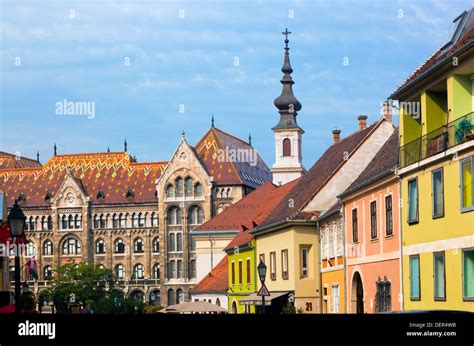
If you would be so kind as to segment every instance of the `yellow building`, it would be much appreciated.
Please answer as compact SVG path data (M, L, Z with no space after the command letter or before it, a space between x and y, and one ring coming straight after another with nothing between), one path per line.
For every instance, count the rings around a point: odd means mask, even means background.
M445 46L440 49L397 89L390 99L399 101L400 129L400 165L398 173L401 179L401 200L403 295L405 310L443 309L474 311L474 215L472 174L474 169L474 126L472 119L474 100L474 10L462 14L454 21L452 34Z

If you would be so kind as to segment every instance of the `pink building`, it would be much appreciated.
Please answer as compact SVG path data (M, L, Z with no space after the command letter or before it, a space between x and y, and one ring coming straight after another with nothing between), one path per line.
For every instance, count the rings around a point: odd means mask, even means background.
M370 313L402 310L401 281L401 259L400 244L401 238L399 220L399 183L395 171L398 159L398 129L387 141L367 167L348 189L339 196L343 202L346 264L346 311L350 313Z

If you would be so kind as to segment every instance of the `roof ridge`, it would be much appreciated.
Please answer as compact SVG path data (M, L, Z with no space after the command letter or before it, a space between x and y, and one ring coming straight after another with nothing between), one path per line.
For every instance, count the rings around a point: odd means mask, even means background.
M223 133L224 134L229 136L240 141L245 144L253 148L253 146L247 142L240 138L225 131L219 128L215 127L211 128L214 129Z

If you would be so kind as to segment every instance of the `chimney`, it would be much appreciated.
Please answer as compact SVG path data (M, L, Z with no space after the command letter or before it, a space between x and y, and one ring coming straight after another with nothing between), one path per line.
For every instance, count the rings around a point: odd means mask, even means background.
M362 130L366 128L367 122L367 115L360 115L358 116L359 126L359 130Z
M392 114L391 103L387 100L388 101L384 101L383 106L383 115L386 121L390 122L391 124L392 120Z
M336 144L340 142L340 136L341 130L336 129L332 131L333 137L333 144Z

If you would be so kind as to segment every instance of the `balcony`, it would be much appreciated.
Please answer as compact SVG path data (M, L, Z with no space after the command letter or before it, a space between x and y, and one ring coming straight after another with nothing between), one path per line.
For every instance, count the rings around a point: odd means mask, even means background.
M474 125L472 121L473 115L473 111L435 130L400 147L399 167L403 168L435 155L463 143L474 139Z

